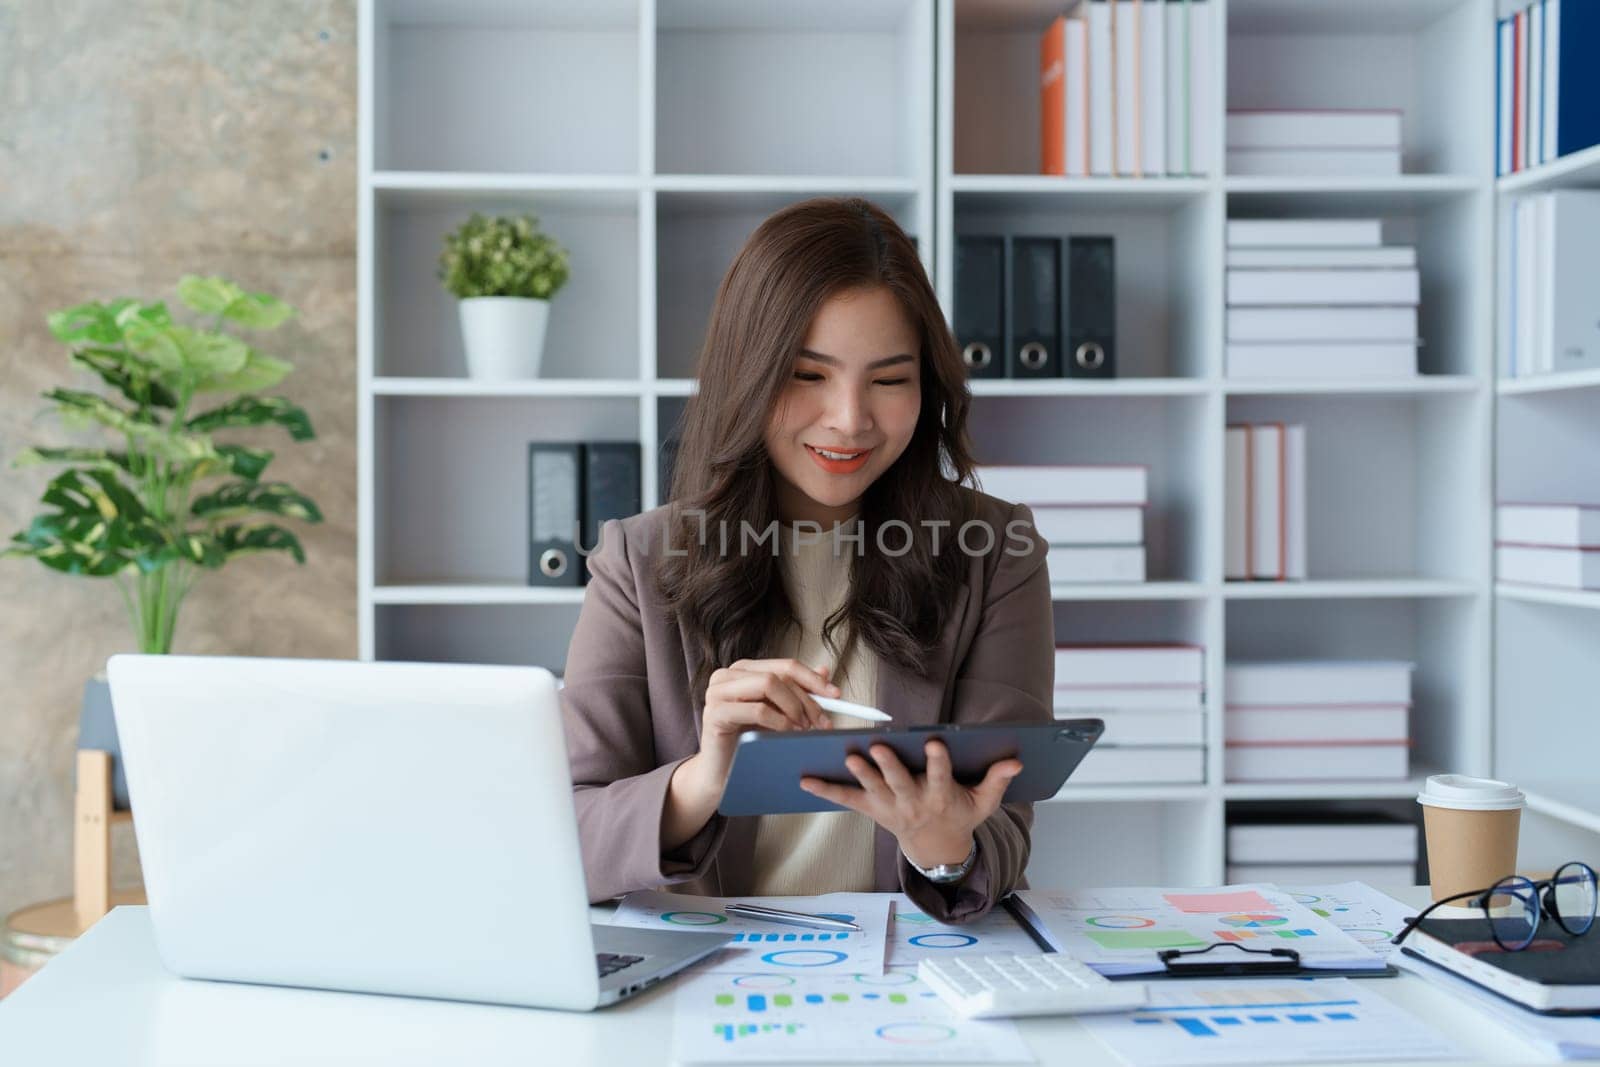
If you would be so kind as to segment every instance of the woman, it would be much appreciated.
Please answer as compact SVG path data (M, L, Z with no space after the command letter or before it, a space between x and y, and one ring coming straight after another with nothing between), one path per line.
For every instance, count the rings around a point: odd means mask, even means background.
M896 725L1050 719L1054 661L1051 601L1043 551L1029 511L974 491L966 422L969 400L964 367L911 241L887 214L861 199L817 199L790 206L764 221L737 255L717 294L699 367L699 390L687 407L670 505L608 525L589 563L591 576L568 657L562 701L588 885L594 901L655 886L711 895L795 895L834 891L904 891L932 916L951 923L977 918L1020 883L1029 853L1030 805L998 803L1021 763L1000 760L974 788L954 783L943 743L927 743L927 774L913 776L885 745L848 761L858 787L804 779L801 786L849 810L817 814L730 818L716 814L739 733L749 729L798 730L864 725L820 710L815 696L841 697L887 710Z

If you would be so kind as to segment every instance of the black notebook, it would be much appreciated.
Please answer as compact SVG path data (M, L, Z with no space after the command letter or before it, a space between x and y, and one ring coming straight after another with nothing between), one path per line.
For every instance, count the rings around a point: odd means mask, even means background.
M1401 944L1409 954L1434 963L1533 1010L1552 1013L1591 1013L1600 1009L1600 928L1576 938L1548 918L1541 924L1534 942L1520 952L1506 952L1497 946L1485 919L1435 919L1429 918Z

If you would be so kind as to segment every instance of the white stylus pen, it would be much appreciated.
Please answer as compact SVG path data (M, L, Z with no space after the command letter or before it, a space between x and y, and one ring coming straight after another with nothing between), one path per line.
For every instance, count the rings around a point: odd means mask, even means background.
M816 703L825 710L852 717L871 721L886 722L892 721L891 717L879 709L838 699L821 696L812 696Z

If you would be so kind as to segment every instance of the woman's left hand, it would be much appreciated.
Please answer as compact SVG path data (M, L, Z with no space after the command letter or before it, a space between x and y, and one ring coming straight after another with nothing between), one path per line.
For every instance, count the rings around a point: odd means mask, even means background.
M846 766L860 783L860 788L829 783L814 777L802 777L800 784L805 791L866 815L895 836L904 855L919 867L962 864L971 852L974 829L995 812L1008 785L1022 770L1021 762L1013 757L991 764L981 782L969 789L954 780L948 749L937 739L925 742L926 773L913 776L889 746L880 743L870 746L871 761L855 753L847 757Z

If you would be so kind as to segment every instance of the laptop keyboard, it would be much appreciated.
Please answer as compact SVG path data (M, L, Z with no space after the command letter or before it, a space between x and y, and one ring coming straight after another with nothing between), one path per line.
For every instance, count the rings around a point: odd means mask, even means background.
M603 978L642 961L645 957L637 955L632 955L609 953L596 953L596 960L599 976Z

